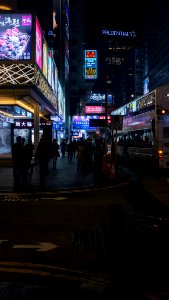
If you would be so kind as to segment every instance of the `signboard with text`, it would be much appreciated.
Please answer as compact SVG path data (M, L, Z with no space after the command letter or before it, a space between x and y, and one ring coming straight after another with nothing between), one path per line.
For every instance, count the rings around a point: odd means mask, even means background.
M26 129L31 128L29 129L34 128L34 120L32 119L18 119L14 121L14 128ZM52 122L50 121L40 120L40 124L39 124L41 128L46 127L52 126Z
M105 113L105 107L103 106L85 106L85 113L88 114L101 114Z
M97 79L97 51L95 50L85 50L85 76L84 74L85 79Z

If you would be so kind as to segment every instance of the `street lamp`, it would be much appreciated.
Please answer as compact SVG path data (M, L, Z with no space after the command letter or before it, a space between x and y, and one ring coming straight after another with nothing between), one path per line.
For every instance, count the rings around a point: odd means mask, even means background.
M107 80L106 83L105 99L105 155L107 155L107 147L108 131L107 127L108 119L108 94L110 91L110 85L112 82L111 80Z

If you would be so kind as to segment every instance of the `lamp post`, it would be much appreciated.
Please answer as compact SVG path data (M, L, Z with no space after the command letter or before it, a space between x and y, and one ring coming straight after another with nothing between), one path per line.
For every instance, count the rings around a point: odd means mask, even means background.
M106 82L105 97L105 155L107 155L107 148L108 132L107 124L108 122L108 93L110 88L110 84L113 82L111 80L107 80Z
M108 118L107 113L107 90L106 88L105 97L105 155L107 155L107 122Z

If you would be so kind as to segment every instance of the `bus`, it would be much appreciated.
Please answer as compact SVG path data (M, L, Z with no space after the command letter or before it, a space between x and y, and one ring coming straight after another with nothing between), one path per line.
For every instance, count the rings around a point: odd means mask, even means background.
M152 91L135 99L111 112L112 124L115 117L117 123L118 117L122 117L122 124L121 128L116 127L114 123L113 128L113 134L116 146L116 154L120 157L131 159L136 159L146 163L149 162L155 167L162 170L166 170L169 169L169 84L158 87Z

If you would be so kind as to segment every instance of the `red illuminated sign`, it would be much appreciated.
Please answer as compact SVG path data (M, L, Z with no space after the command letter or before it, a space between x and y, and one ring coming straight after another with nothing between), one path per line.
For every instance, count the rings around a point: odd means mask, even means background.
M94 51L88 51L87 49L86 54L86 58L96 58L96 52Z

